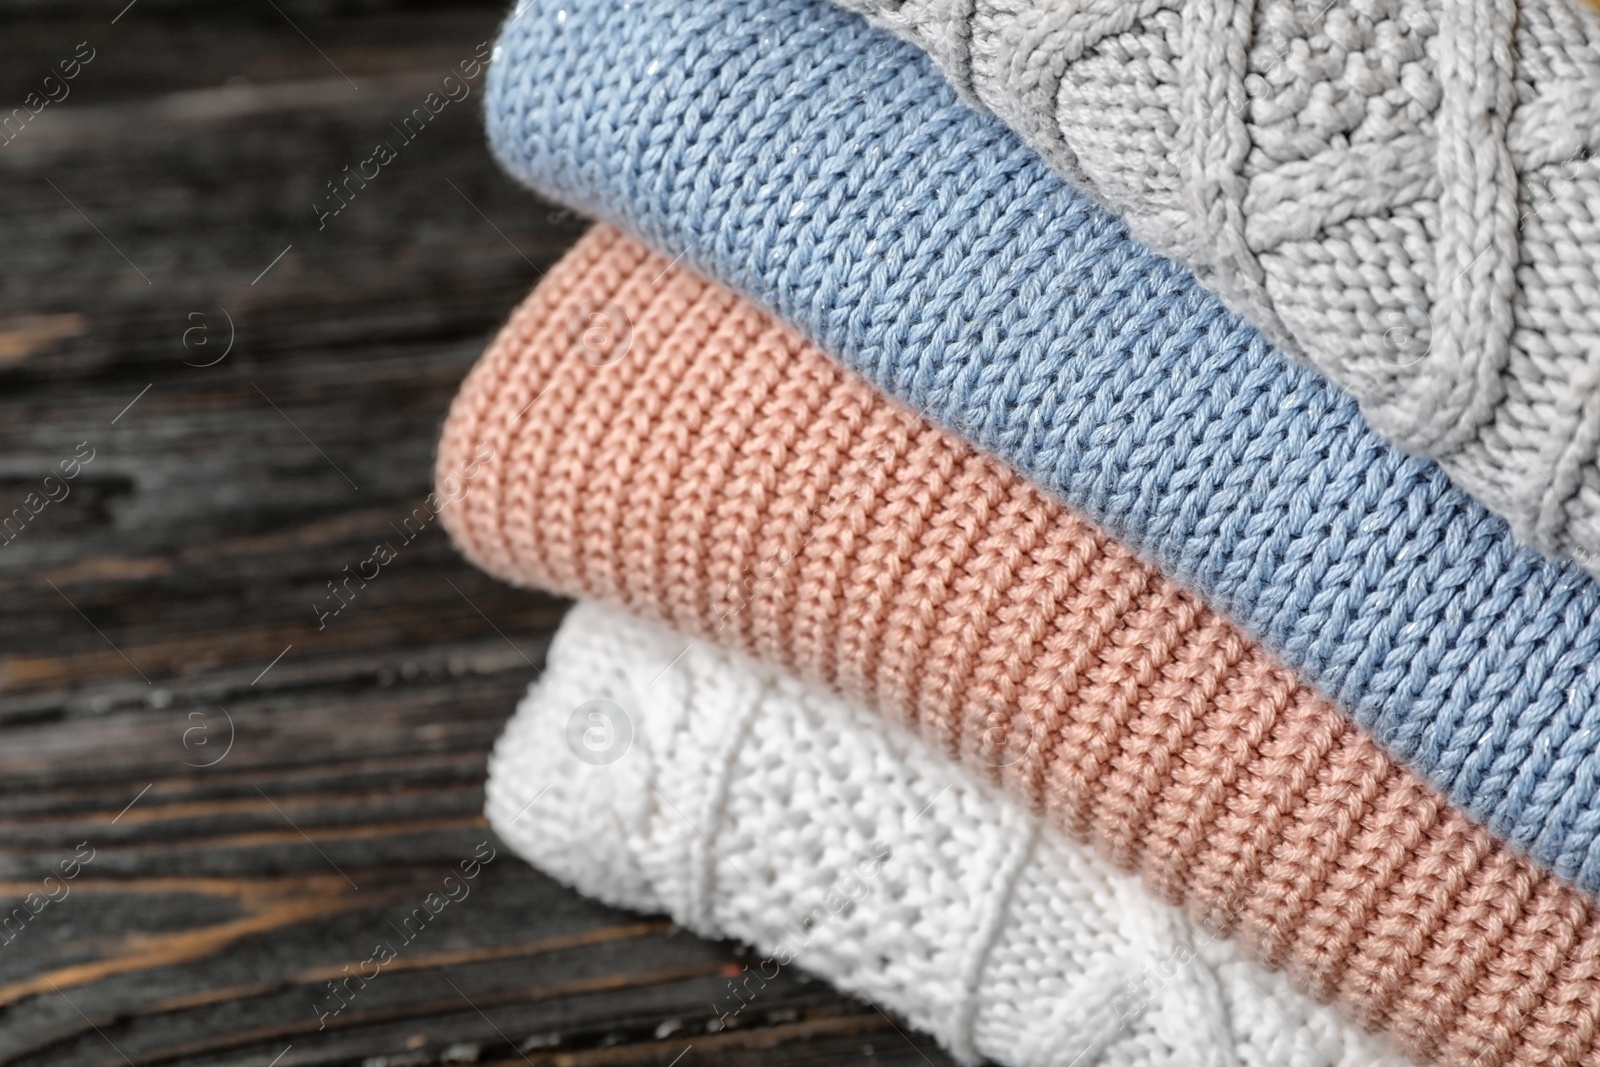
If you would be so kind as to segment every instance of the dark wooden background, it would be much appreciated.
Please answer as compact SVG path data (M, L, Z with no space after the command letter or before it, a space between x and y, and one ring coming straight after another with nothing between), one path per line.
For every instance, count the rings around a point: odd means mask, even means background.
M311 605L426 495L437 429L455 387L501 319L582 229L583 222L534 199L497 172L482 143L480 92L446 110L320 232L311 203L496 29L501 5L247 0L227 5L175 0L0 1L0 114L8 114L84 41L96 56L0 154L0 514L10 514L86 441L95 459L0 552L0 906L10 915L81 842L95 857L54 901L0 944L0 1065L397 1065L464 1062L550 1064L948 1063L930 1042L821 984L787 972L727 1031L708 1026L742 950L583 900L500 850L466 901L450 907L321 1032L312 1003L490 834L481 814L485 754L540 662L563 603L502 588L464 565L437 528L427 531L319 633Z

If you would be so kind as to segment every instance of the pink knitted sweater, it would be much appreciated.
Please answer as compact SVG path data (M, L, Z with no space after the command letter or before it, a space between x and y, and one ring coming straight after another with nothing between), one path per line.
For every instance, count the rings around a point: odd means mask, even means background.
M1466 1065L1600 1064L1600 917L1583 894L1537 869L1452 808L1229 622L999 463L878 394L753 306L603 225L590 232L523 304L467 378L444 426L438 461L445 524L467 557L507 581L610 602L772 662L897 718L1146 880L1201 922L1237 937L1254 957L1421 1058Z

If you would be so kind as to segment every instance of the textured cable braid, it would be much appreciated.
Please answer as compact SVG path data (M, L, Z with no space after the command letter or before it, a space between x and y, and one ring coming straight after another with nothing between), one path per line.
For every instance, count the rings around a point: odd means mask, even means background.
M1450 474L1544 552L1600 566L1600 39L1600 17L1567 0L837 0L929 51L968 100L1004 118L1057 170L1127 217L1132 233L1185 263L1275 340L1354 392L1372 424L1411 451L1436 457Z
M1444 801L1227 620L997 461L889 400L750 304L602 224L586 235L524 303L465 381L444 426L438 460L442 495L461 498L440 516L469 559L511 582L600 600L738 650L911 726L935 748L1006 789L1074 839L1087 842L1269 968L1423 1058L1464 1065L1600 1064L1600 920L1583 893L1538 870ZM448 482L473 457L489 457L463 489Z
M778 314L881 388L1000 457L1226 612L1477 818L1562 874L1600 890L1600 586L1574 566L1546 562L1428 462L1408 457L1367 428L1352 398L1275 350L1178 266L1130 240L1124 226L1062 180L997 120L963 106L923 53L831 5L800 0L538 0L507 21L487 83L490 140L508 169L548 195L617 222Z
M547 672L530 690L491 758L486 808L493 828L519 855L569 885L618 906L667 914L705 937L740 937L764 954L711 1005L718 1014L734 1018L746 1001L759 1013L763 988L791 961L905 1016L968 1064L982 1059L1023 1067L1405 1067L1401 1057L1241 956L1235 944L1193 924L1083 846L1070 842L879 717L725 650L698 644L610 609L581 603L568 615L550 650ZM568 748L573 712L594 737L578 743L614 761L599 766ZM620 711L630 723L626 742L615 721ZM592 721L593 700L611 702Z

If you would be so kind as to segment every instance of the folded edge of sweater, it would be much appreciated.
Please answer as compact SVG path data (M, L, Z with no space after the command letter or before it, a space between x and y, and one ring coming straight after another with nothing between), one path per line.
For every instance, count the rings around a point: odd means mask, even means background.
M1307 6L1294 0L1165 0L1108 4L1072 0L837 0L930 52L965 98L1003 118L1058 171L1125 216L1138 238L1188 264L1234 308L1355 395L1372 424L1413 453L1435 457L1461 486L1509 520L1521 540L1600 569L1600 235L1600 18L1580 0L1339 0Z
M1081 845L1073 844L885 720L730 652L697 643L612 610L581 602L567 615L551 647L545 676L531 687L491 757L486 808L492 828L519 855L562 882L616 906L659 912L706 937L739 937L763 953L711 1006L723 1020L734 1019L783 968L794 964L901 1014L969 1064L985 1057L1013 1067L1120 1064L1130 1067L1403 1067L1401 1057L1241 956L1233 943L1191 923Z
M1586 1063L1600 1048L1600 914L1583 893L1540 871L1457 811L1222 617L992 458L892 402L747 302L604 225L594 227L532 293L467 377L445 423L437 464L443 523L469 559L511 582L606 601L762 659L916 728L927 741L1134 872L1208 928L1232 934L1248 954L1423 1058L1479 1067Z
M1555 565L1516 545L1509 528L1449 482L1435 464L1406 456L1366 426L1353 400L1311 370L1289 362L1196 282L1187 270L1131 241L1124 225L1066 184L997 120L962 105L922 52L825 3L802 0L529 0L505 24L489 74L486 106L492 147L512 173L547 195L614 221L763 304L886 391L989 450L1104 527L1241 624L1472 815L1564 876L1600 889L1600 585L1572 565Z

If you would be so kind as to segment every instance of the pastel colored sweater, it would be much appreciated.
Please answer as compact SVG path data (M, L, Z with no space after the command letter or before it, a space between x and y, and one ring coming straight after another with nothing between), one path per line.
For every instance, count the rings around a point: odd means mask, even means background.
M532 686L491 757L486 806L492 828L515 852L559 880L616 906L662 913L705 937L742 939L760 953L712 999L706 1014L729 1026L763 1013L767 984L793 965L806 968L843 989L901 1014L968 1064L983 1060L1024 1067L1404 1067L1393 1051L1242 957L1234 943L1194 924L1080 844L1072 843L885 720L728 651L696 643L613 610L580 603L567 617L550 649L546 674Z
M1587 895L1543 872L1462 815L1222 616L991 457L879 394L755 307L603 225L586 235L518 310L462 386L444 426L438 457L441 520L469 559L508 581L599 600L744 653L910 726L936 750L1002 788L1074 840L1088 843L1209 929L1235 938L1247 955L1423 1059L1470 1067L1600 1064L1600 911Z
M1600 15L1572 0L838 0L927 50L966 99L1006 120L1053 168L1126 217L1134 236L1189 264L1201 279L1281 345L1357 395L1368 422L1412 452L1435 457L1452 476L1544 552L1600 566Z
M1575 566L1548 563L1426 461L1408 457L1368 428L1351 398L1275 349L1178 266L1130 240L1125 226L1055 175L996 119L964 107L922 53L829 4L804 0L529 0L504 26L487 80L486 108L492 147L510 171L550 197L616 222L774 311L871 382L1001 458L1232 617L1470 813L1563 875L1600 890L1600 586Z

